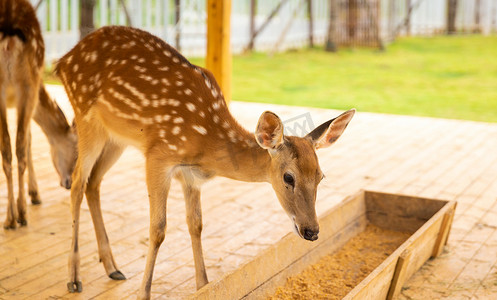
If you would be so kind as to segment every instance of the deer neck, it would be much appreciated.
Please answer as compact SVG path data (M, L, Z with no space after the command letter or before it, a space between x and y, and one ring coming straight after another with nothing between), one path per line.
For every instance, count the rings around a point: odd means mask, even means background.
M230 128L219 132L219 137L225 138L214 139L213 144L206 148L206 157L204 165L216 175L247 182L269 182L269 172L271 160L268 151L260 147L256 142L254 134L247 131L235 122L231 124Z
M68 131L70 127L63 113L58 106L48 95L43 84L41 84L39 91L39 101L34 113L33 116L34 121L39 125L49 140L50 144L56 144L60 138L64 138Z

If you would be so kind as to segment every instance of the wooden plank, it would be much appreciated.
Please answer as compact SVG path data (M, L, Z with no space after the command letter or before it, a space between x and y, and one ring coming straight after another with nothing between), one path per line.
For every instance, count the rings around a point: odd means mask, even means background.
M456 202L452 202L451 205L452 205L452 209L445 213L443 219L441 227L437 240L433 249L432 257L437 257L442 253L443 249L447 242L451 226L455 213L456 206Z
M380 227L398 231L410 232L414 232L435 214L439 210L448 202L438 200L408 196L368 191L366 194L366 200L368 219L375 225Z
M395 299L397 298L406 279L406 267L409 262L412 253L408 250L404 250L398 259L391 285L386 298L388 300Z
M230 39L230 27L231 5L231 0L207 0L207 44L206 67L212 72L223 92L225 100L229 103L231 99L231 89L232 63Z
M411 253L411 258L405 268L405 278L406 280L410 278L432 255L435 244L439 234L443 219L443 217L452 207L451 203L448 203L441 209L427 222L406 241L410 245L405 249ZM397 284L403 285L405 282L400 282Z

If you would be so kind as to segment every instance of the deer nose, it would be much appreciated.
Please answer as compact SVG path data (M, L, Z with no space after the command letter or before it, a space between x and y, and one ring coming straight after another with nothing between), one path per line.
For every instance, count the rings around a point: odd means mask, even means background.
M318 231L314 231L309 229L304 229L304 233L303 235L304 239L311 241L314 241L318 239L318 237L319 229Z
M69 178L62 179L60 183L61 186L69 190L70 188L71 190L72 180L69 176Z

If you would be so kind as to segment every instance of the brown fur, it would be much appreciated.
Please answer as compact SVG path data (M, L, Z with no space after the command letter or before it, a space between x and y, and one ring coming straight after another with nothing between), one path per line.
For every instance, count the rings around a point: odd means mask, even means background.
M34 10L29 2L24 0L1 0L0 5L0 113L1 149L3 163L3 169L7 178L8 198L8 206L4 229L15 229L17 221L22 225L27 225L24 173L27 166L28 172L28 191L33 204L41 203L38 191L31 153L31 140L30 123L32 116L49 138L55 166L61 177L66 176L62 181L66 187L70 186L70 175L75 162L75 151L76 137L56 103L51 100L40 82L44 59L44 44L39 25ZM14 200L12 169L12 156L11 143L7 123L7 107L17 107L17 121L16 154L18 162L18 181L19 191L17 205Z
M202 252L201 239L202 222L200 204L200 187L203 181L215 176L222 176L245 181L263 181L271 183L283 207L295 223L299 236L309 240L316 240L319 228L314 207L317 185L322 177L314 150L316 143L328 137L329 126L306 138L283 137L283 125L277 116L269 112L264 113L259 121L255 135L242 128L230 114L219 87L211 73L204 69L191 64L173 48L158 38L141 30L124 27L104 27L87 36L58 62L56 72L61 78L74 109L79 140L78 147L79 155L73 175L73 185L71 191L71 210L73 218L73 236L69 264L69 280L68 287L71 292L80 292L82 288L79 269L78 237L80 205L85 192L95 227L100 256L107 274L114 279L124 279L113 258L101 215L99 188L104 174L114 163L128 144L140 148L146 158L146 174L150 206L150 243L146 266L139 297L149 299L155 260L160 246L165 237L167 196L172 178L176 178L182 183L187 209L187 219L194 255L197 289L208 283ZM349 111L336 119L342 123L332 131L342 133L355 111ZM289 171L295 180L293 187L282 180Z
M38 101L38 91L44 56L44 45L38 22L31 4L24 0L5 0L0 3L0 62L0 97L1 109L0 113L2 138L1 149L3 161L3 168L7 178L8 190L8 205L7 216L4 224L4 228L16 228L16 221L23 225L27 223L26 214L26 205L24 181L24 173L29 160L31 162L30 153L30 120ZM10 138L8 131L6 110L7 106L15 106L17 110L17 119L16 154L18 162L18 181L19 191L17 203L17 208L15 205L13 191L13 182L11 166L12 156ZM36 204L40 201L37 195L32 196L32 202ZM30 182L35 176L29 176Z

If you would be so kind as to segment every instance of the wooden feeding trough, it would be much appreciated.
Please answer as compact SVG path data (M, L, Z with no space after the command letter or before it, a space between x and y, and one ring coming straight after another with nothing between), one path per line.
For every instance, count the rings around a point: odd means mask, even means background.
M391 299L398 295L403 284L413 274L431 257L438 257L447 241L456 206L455 202L367 191L361 191L347 198L320 218L320 232L319 239L313 243L302 240L293 233L289 234L251 261L234 271L225 275L218 280L210 283L191 296L196 299L259 299L272 294L278 286L284 285L287 278L301 272L305 267L318 261L321 257L339 250L353 237L364 231L367 225L371 224L381 228L410 233L409 237L375 269L346 295L344 299Z

